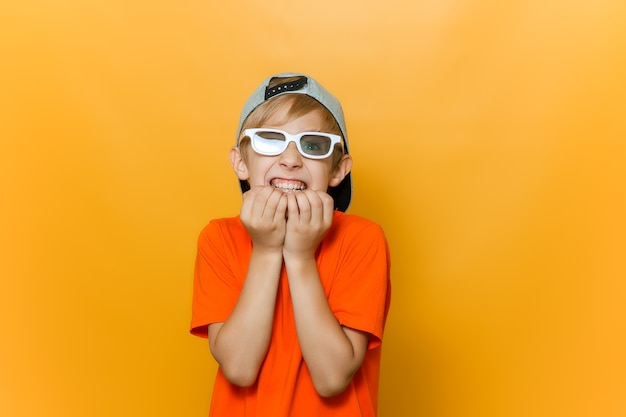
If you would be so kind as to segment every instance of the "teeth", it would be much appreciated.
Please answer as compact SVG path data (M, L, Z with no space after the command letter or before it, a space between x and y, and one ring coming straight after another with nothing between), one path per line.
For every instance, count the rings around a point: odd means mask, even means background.
M306 188L302 185L288 184L275 184L274 187L279 189L293 191L298 190L302 190Z
M306 185L305 184L301 182L287 181L272 181L272 186L278 189L285 191L298 191L306 189Z

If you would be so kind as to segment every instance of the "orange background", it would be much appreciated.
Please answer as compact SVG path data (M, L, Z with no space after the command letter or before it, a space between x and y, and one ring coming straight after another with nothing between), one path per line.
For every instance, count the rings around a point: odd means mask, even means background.
M380 416L480 417L576 416L611 417L626 416L626 24L626 3L620 0L566 1L523 0L344 2L254 1L5 1L0 7L0 410L1 416L206 416L215 366L205 342L188 334L195 239L208 219L237 214L241 197L227 159L243 101L265 76L278 71L301 71L313 75L342 100L347 116L354 166L355 193L350 212L372 218L384 226L392 249L394 296L384 346Z

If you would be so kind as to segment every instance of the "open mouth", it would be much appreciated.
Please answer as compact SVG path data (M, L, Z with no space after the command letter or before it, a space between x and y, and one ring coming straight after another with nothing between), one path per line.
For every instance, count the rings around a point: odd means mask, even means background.
M280 190L286 193L305 190L307 186L304 182L297 180L292 180L277 178L275 178L270 181L271 186Z

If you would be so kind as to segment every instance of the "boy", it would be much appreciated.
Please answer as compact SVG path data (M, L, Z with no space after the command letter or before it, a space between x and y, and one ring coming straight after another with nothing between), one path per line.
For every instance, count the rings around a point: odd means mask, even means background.
M230 161L243 193L240 216L210 221L199 237L194 283L191 334L209 338L210 351L219 364L209 415L215 417L238 417L377 416L378 380L383 331L390 302L389 251L383 231L378 225L361 217L345 214L351 199L351 158L348 151L345 123L340 103L315 80L303 74L285 73L267 78L245 103L240 119L236 144L230 151Z

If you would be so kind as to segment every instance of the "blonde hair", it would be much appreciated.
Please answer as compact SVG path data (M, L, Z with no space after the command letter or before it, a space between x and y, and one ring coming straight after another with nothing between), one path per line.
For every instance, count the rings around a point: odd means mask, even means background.
M330 112L323 105L313 98L304 94L282 94L262 103L249 114L242 124L239 140L239 146L241 150L242 156L246 161L247 145L250 139L242 136L245 129L262 127L270 118L275 117L277 113L282 113L283 117L277 120L272 120L279 125L307 114L313 111L319 111L322 116L322 120L321 131L338 135L343 137L340 127ZM332 155L332 171L336 169L344 154L343 146L336 146ZM279 78L278 82L288 82L289 78ZM286 111L278 112L283 109L286 105Z

